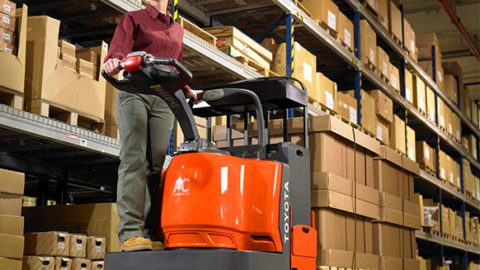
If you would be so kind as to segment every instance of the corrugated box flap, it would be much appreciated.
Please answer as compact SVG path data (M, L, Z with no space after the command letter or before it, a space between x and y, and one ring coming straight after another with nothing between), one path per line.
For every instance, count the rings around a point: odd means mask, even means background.
M420 171L419 164L406 157L402 157L403 159L403 168L408 171L417 175L421 174L420 173Z
M311 184L312 182L311 189L314 190L332 190L340 193L345 195L352 196L353 192L353 188L352 181L328 172L321 172L317 173L311 173Z
M380 144L377 140L358 130L357 129L353 129L355 137L355 143L359 145L368 150L372 152L377 156L380 156L380 149L381 145Z
M318 116L310 118L310 122L309 131L312 132L331 132L353 142L354 142L353 128L349 125L338 119L332 116L328 115L326 116Z
M398 167L402 167L402 156L392 149L387 146L381 146L380 149L380 157L374 159L386 160L398 166Z
M402 203L403 199L393 195L389 194L385 192L380 192L379 196L380 200L380 206L390 208L399 211L403 211L402 207L403 209Z

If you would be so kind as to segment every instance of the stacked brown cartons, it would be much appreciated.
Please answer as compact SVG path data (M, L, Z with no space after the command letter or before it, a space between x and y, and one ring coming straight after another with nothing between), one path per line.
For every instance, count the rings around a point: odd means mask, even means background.
M398 7L395 3L389 0L387 0L388 14L388 19L389 31L392 36L397 40L397 42L401 44L403 39L402 36L402 17L401 12Z
M87 259L91 260L92 264L91 269L94 270L99 270L103 269L104 265L104 259L106 251L106 246L105 239L104 237L100 237L90 236L87 240Z
M318 234L318 241L317 266L325 266L370 269L378 269L379 258L373 252L372 220L379 218L379 202L378 191L374 189L373 174L373 159L379 155L379 142L336 118L329 116L319 116L310 119L309 135L311 156L311 181L312 208L315 214ZM339 153L340 157L334 161L331 157L331 153Z
M25 174L0 169L0 252L0 269L5 269L18 270L22 268L22 257L24 245L23 229L24 227L24 219L21 215L22 200L21 197L24 191Z
M45 261L47 269L71 270L72 259L67 258L70 256L78 254L81 255L82 245L76 241L81 238L71 235L65 232L47 232L43 233L27 233L25 236L25 245L24 270L36 270L37 264ZM80 254L78 250L78 245L80 245Z
M405 43L404 45L406 50L413 59L414 61L418 61L418 49L416 45L416 36L415 32L412 28L411 26L405 18L404 21L404 33Z
M0 38L1 36L0 43L0 51L16 55L16 46L15 42L16 34L16 4L9 1L4 0L0 2Z
M390 63L389 65L389 69L390 79L389 85L395 89L396 91L400 93L400 84L399 69L394 65Z
M351 51L353 52L354 50L354 31L353 33L354 27L352 21L347 18L343 13L339 11L338 14L338 33L339 41Z
M390 126L393 120L393 101L380 90L371 90L367 92L375 101L375 113L377 118L376 137L381 142L386 145L390 145L390 139L389 132ZM362 115L363 118L363 112Z
M374 250L380 257L380 269L397 270L406 270L419 269L419 263L416 259L416 249L415 230L420 228L421 222L420 218L419 199L418 195L414 194L414 177L419 174L419 168L418 164L411 160L398 154L398 153L386 146L381 146L381 156L374 160L374 177L375 188L380 191L380 218L373 224Z
M430 87L426 86L426 94L427 100L426 104L427 112L427 119L430 121L435 123L436 119L435 95L433 91Z
M471 134L470 134L462 137L462 146L467 149L468 153L473 157L476 159L477 159L477 141L475 136Z
M413 75L412 80L413 78L413 84L412 82L413 88L413 105L421 112L426 116L427 112L426 98L426 87L425 83L421 78L416 75Z

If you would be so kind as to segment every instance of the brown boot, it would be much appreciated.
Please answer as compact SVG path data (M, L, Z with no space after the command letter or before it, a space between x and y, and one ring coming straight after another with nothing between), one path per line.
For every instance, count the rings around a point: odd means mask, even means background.
M124 242L120 247L120 251L124 252L127 251L143 251L152 250L152 240L141 237L132 237Z
M164 246L163 242L159 241L152 241L152 250L155 251L162 251L164 250Z

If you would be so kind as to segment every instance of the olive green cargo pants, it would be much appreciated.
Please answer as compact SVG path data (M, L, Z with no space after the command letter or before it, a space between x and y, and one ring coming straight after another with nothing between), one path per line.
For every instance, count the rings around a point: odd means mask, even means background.
M118 172L117 201L117 208L120 219L118 230L120 244L134 236L149 238L153 237L156 221L157 199L158 189L160 184L161 172L169 144L173 125L174 116L165 101L158 97L151 95L135 94L119 91L117 102L116 112L121 142L120 159L121 160Z

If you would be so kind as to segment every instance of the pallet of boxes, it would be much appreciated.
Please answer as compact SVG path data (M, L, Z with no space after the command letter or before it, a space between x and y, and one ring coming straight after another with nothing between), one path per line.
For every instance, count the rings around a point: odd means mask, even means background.
M103 59L108 51L108 45L104 42L101 47L90 50L98 54L94 57L82 50L77 57L75 46L63 40L58 40L60 25L60 21L46 16L28 17L29 26L27 36L28 43L27 50L27 59L25 87L25 101L27 111L40 115L53 118L66 123L103 133L104 125L106 82L104 78L99 75L99 59Z
M0 63L2 63L0 69L0 104L4 104L23 111L24 105L24 92L27 39L27 20L28 8L25 4L21 9L16 9L16 4L7 0L0 0Z
M104 259L106 248L105 237L88 237L83 234L71 234L64 232L50 231L52 232L28 233L25 236L25 256L23 259L23 270L35 270L39 269L46 270L99 270L104 269Z
M22 269L22 258L24 247L24 219L21 215L22 205L22 196L24 192L25 177L24 174L6 170L0 169L0 269L11 270L18 270Z

